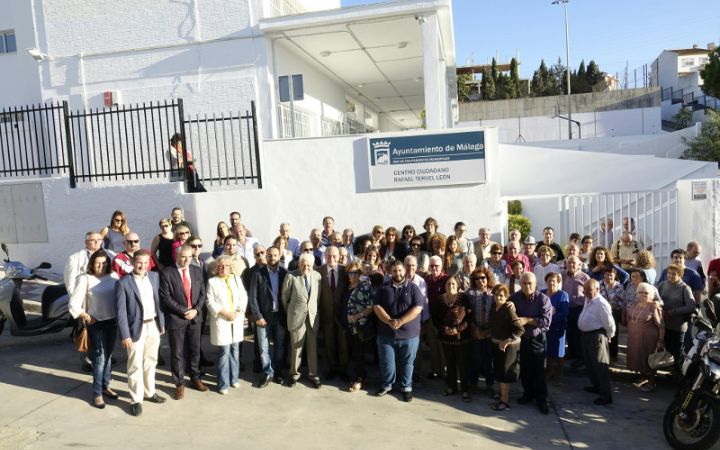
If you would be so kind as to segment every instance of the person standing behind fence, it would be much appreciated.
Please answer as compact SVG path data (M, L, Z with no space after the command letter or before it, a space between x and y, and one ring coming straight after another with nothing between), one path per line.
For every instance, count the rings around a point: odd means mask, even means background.
M183 139L181 133L176 133L169 139L170 147L166 153L166 158L168 161L170 172L170 181L180 181L184 180L184 172L193 180L191 184L189 192L207 192L200 182L199 178L192 156L189 151L183 147Z
M122 211L118 210L111 215L111 222L109 226L103 228L100 232L103 239L103 248L113 253L111 256L124 250L124 236L130 231L125 214Z

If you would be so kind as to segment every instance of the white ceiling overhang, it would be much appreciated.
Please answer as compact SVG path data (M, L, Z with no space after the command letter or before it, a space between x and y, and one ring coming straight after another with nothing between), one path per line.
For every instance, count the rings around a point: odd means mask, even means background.
M377 112L385 115L403 129L421 127L421 112L424 108L423 57L423 41L419 17L431 13L437 13L447 63L454 67L454 43L452 33L452 19L447 0L429 1L404 1L324 11L266 19L260 21L260 28L269 38L279 42L311 64L346 87L348 95L355 97Z

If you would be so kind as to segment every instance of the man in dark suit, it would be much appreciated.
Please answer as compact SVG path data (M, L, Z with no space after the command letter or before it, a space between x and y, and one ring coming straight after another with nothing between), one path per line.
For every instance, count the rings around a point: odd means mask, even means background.
M348 288L347 274L344 267L338 264L339 256L339 247L331 246L326 249L325 258L326 263L317 269L321 276L321 289L319 302L320 322L320 329L323 335L328 368L327 379L332 379L336 374L347 382L347 376L346 372L348 360L347 336L345 330L339 321L339 313L342 309L341 305Z
M184 370L186 366L186 356L189 360L189 368L192 387L202 392L209 390L201 381L199 368L201 329L201 319L200 312L205 304L206 296L206 290L201 269L190 264L192 257L192 248L186 244L178 249L175 265L164 268L160 274L159 295L166 317L171 355L171 372L176 387L174 396L178 400L184 399Z
M122 345L128 351L127 367L128 389L132 400L131 411L133 415L138 416L142 413L143 398L155 403L164 403L166 399L157 394L155 388L155 372L161 335L165 332L164 317L160 310L159 293L159 278L156 272L147 272L152 257L147 250L137 250L132 257L133 272L117 282L115 288L115 307L119 333Z
M282 383L281 371L285 361L285 344L287 332L286 325L287 320L281 299L281 291L287 271L279 265L280 257L280 250L276 247L269 247L266 254L266 264L253 273L250 284L249 304L256 327L256 341L260 351L260 357L263 375L258 384L261 388L266 387L271 379L278 384ZM270 342L271 338L273 342L273 354L270 353Z

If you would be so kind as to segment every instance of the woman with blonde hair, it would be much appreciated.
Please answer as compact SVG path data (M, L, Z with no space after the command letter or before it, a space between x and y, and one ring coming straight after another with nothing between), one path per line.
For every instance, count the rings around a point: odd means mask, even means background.
M162 218L159 222L160 233L154 237L151 246L152 257L158 262L159 269L173 265L175 262L173 258L173 244L175 236L171 229L171 221L167 218Z
M227 255L221 255L217 260L216 275L208 280L207 296L208 320L210 327L210 334L211 344L219 348L217 367L218 367L218 390L221 395L227 394L229 387L239 387L240 352L240 344L244 338L244 325L245 313L248 302L248 297L240 276L232 274L232 258Z
M103 239L103 248L114 253L118 253L124 251L124 237L130 230L127 223L127 219L123 211L117 210L112 213L110 225L103 228L100 232Z
M654 256L651 251L643 250L637 253L636 260L636 267L644 272L649 283L654 285L657 275L655 267L656 262Z
M183 245L184 245L190 236L191 235L190 230L187 226L181 225L176 227L175 232L174 240L172 246L172 253L173 261L175 261L178 249Z
M228 225L223 221L219 221L216 227L216 237L214 241L214 245L212 255L213 258L216 258L223 253L224 247L224 238L230 234L230 229Z

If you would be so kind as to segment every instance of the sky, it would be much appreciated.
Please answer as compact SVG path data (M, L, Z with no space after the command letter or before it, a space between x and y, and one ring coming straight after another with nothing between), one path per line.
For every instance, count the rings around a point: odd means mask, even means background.
M628 73L628 87L635 87L634 69L637 69L637 87L642 86L642 65L649 65L664 49L690 48L695 44L705 47L710 41L720 45L720 0L571 0L567 3L570 43L570 65L575 71L583 58L586 64L593 58L602 70L612 75L618 74L622 83L627 63ZM560 56L564 65L566 57L564 15L562 5L553 5L551 0L453 0L453 15L457 66L488 63L497 53L500 62L507 62L519 52L521 78L530 78L543 58L550 67ZM354 6L388 1L358 0L341 0L343 6Z

